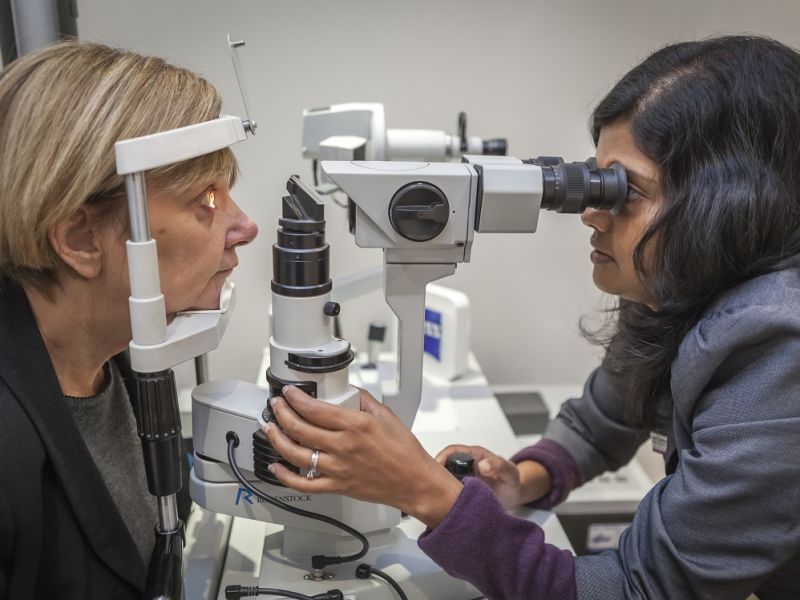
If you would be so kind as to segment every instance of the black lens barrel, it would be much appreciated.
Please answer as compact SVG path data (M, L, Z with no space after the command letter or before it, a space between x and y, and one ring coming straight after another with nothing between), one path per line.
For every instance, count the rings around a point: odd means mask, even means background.
M624 204L627 194L627 179L625 169L619 163L614 163L607 168L597 168L594 158L584 162L565 163L560 157L537 157L523 162L540 166L542 170L543 188L541 208L561 213L582 213L587 207L618 212Z
M329 247L325 240L324 208L315 198L313 194L296 176L292 176L287 183L288 196L283 198L283 216L279 221L277 243L273 245L273 278L271 286L273 291L284 296L301 297L315 296L329 292L332 287L329 272Z

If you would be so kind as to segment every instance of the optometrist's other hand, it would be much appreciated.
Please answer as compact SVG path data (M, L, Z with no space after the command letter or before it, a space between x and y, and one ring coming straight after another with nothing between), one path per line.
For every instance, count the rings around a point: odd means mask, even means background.
M513 463L480 446L452 445L447 447L436 456L436 460L443 465L452 454L462 452L470 454L475 459L475 475L490 487L503 505L508 509L512 509L540 498L548 493L552 485L550 475L542 465L534 461L524 461L518 464Z
M267 425L265 432L272 445L289 462L303 469L309 469L313 448L320 451L317 468L321 475L313 480L295 473L277 463L270 466L270 471L283 483L289 487L305 493L339 493L359 499L393 506L417 518L431 528L437 526L451 509L462 489L461 483L427 453L413 434L388 407L384 406L364 390L360 390L360 411L338 407L313 398L295 386L286 386L283 395L272 398L273 409L280 427L272 423Z

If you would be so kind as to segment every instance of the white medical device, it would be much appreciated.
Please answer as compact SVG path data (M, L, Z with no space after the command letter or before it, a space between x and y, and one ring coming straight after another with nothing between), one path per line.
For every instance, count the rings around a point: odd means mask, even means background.
M313 190L293 176L288 183L277 243L273 249L273 334L270 344L269 392L251 383L235 381L208 382L193 391L193 423L195 460L190 483L193 500L209 510L284 525L283 532L266 540L261 572L294 590L302 584L298 572L317 582L335 576L340 587L353 581L341 568L325 568L365 556L368 546L348 557L339 554L355 549L352 538L331 526L330 518L343 523L369 538L371 560L387 560L387 552L411 571L407 582L436 578L435 590L448 598L474 598L474 591L467 584L448 578L402 538L398 510L334 495L298 494L282 486L266 469L272 462L283 461L260 430L266 421L276 421L266 400L289 382L324 400L343 406L357 407L356 389L348 384L348 367L353 355L348 342L332 336L332 319L340 307L330 300L331 282L328 273L329 249L324 237L324 208ZM383 388L382 400L410 428L420 405L426 284L454 273L457 263L468 262L475 232L535 232L540 208L577 214L588 206L617 211L628 193L625 171L619 164L600 170L592 162L568 163L550 157L527 161L509 157L465 156L462 163L347 161L324 161L321 168L355 203L355 239L358 246L384 249L384 296L399 320L398 379ZM321 522L283 508L299 506L325 516L329 521ZM382 597L364 591L355 596L358 600Z
M387 160L442 161L457 159L466 154L475 155L506 155L508 142L503 138L488 139L467 135L467 118L464 112L459 113L457 134L451 134L441 130L415 129L386 129L383 103L352 102L303 110L302 152L304 157L314 162L313 172L317 191L321 193L329 193L337 188L319 167L320 162L327 160L361 160L380 161Z

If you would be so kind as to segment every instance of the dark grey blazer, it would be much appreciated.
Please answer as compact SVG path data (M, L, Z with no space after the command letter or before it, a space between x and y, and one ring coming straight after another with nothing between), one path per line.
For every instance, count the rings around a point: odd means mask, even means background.
M34 598L132 599L141 597L146 571L135 545L67 409L59 384L26 297L19 287L9 282L0 282L0 599L19 600ZM131 370L122 357L116 357L117 363L128 385ZM187 508L187 497L180 503Z
M721 297L684 339L672 367L671 387L673 406L665 463L668 473L641 502L631 527L621 537L619 550L576 559L578 599L743 599L755 591L761 600L800 598L800 273L793 269L754 278ZM585 480L626 464L649 434L622 426L619 398L600 369L589 378L582 397L568 401L545 435L563 445L577 460Z

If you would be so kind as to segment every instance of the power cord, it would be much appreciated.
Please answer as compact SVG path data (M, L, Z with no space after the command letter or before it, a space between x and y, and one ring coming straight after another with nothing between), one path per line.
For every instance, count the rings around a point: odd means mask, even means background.
M230 585L225 587L225 596L226 600L237 600L244 597L253 597L263 595L281 596L297 600L343 600L344 596L340 590L336 589L332 589L327 592L310 596L295 592L272 588L255 587L236 585Z
M341 208L347 209L348 205L347 202L343 202L336 197L335 193L340 190L336 188L324 193L318 192L321 196L330 196L334 203ZM319 163L317 159L312 159L312 171L314 188L317 188L319 184Z
M367 579L373 575L383 579L395 590L401 600L408 600L407 596L397 582L385 572L365 563L361 563L356 570L356 577L360 579Z
M312 566L313 570L322 570L325 566L339 564L357 560L366 555L369 549L369 543L366 537L355 529L339 521L328 516L308 511L292 506L264 493L253 486L244 478L235 459L234 450L240 444L238 436L234 431L227 431L226 438L228 445L227 453L229 464L236 478L242 487L254 494L259 498L272 505L297 515L330 524L342 530L356 538L362 545L362 549L354 554L346 556L337 556L315 555L311 557Z
M321 571L325 566L358 560L367 554L369 547L368 539L359 531L333 518L289 505L257 489L244 478L237 464L234 449L240 444L238 436L234 431L227 431L226 438L228 445L227 452L229 465L240 485L266 502L291 513L323 522L334 526L352 535L362 543L362 549L353 555L345 556L336 556L316 555L312 556L312 569ZM280 595L299 600L342 600L343 596L341 590L335 589L325 593L309 596L294 592L277 589L233 585L225 587L226 600L237 600L238 598L262 595ZM398 583L385 572L363 562L356 568L356 578L366 579L373 575L386 581L396 592L401 600L409 600Z

